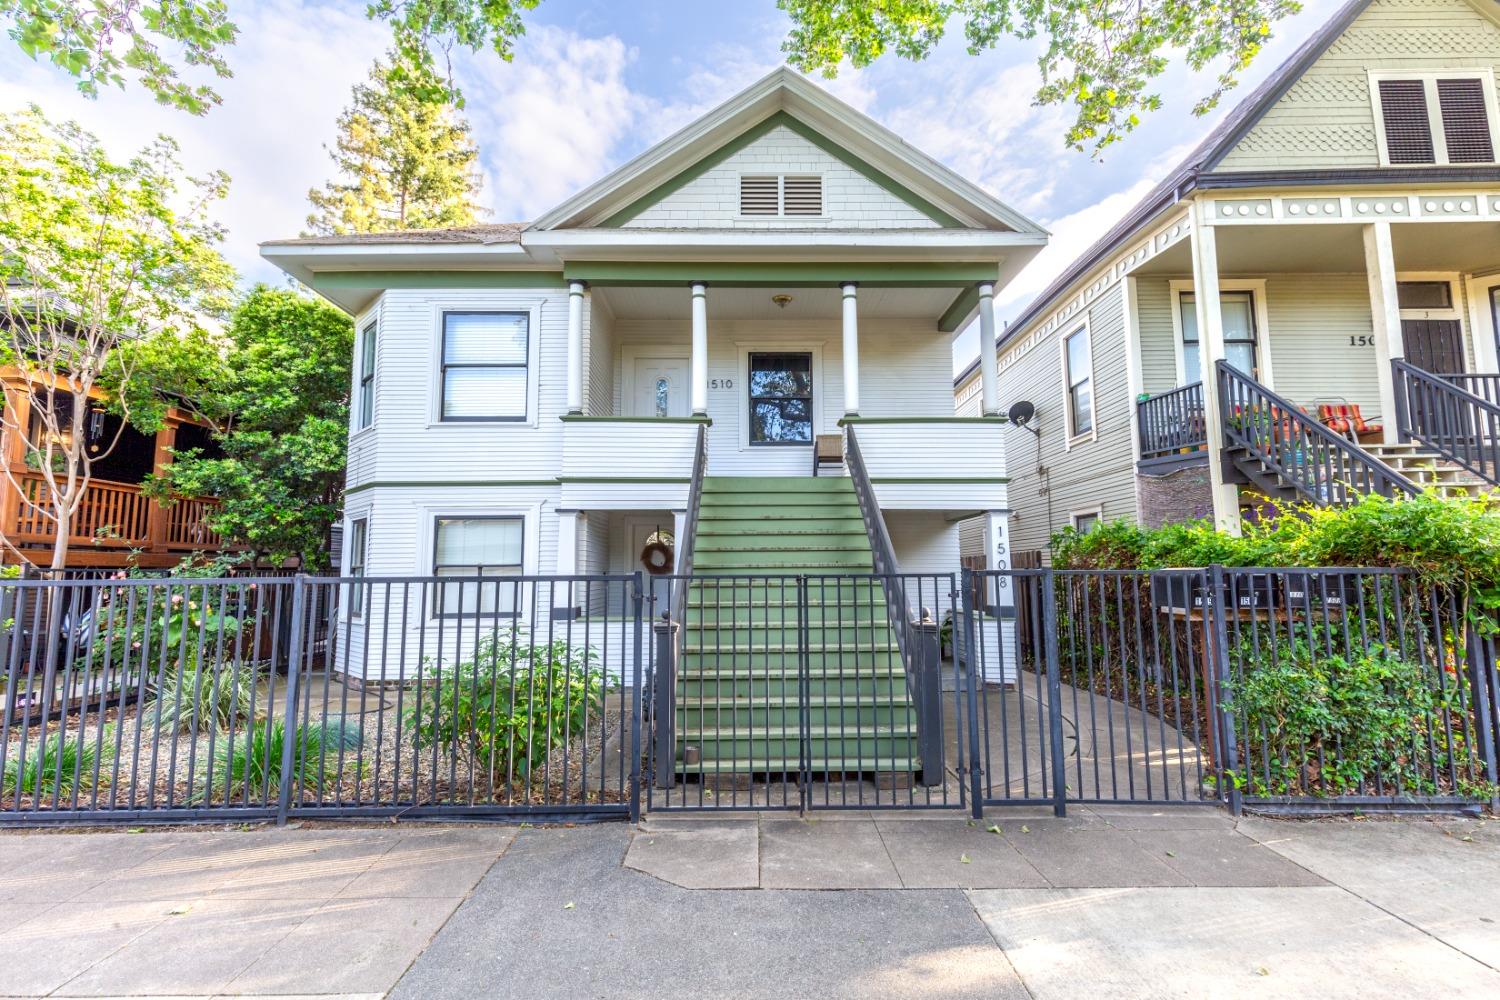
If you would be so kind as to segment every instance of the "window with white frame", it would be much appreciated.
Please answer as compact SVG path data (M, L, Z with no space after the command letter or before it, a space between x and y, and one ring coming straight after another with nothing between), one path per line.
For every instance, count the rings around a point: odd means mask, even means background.
M355 617L362 615L364 600L364 585L362 579L366 572L368 540L368 519L359 517L351 522L349 540L348 576L358 582L351 583L348 604L350 616Z
M1397 74L1372 76L1372 91L1382 162L1391 165L1436 165L1496 162L1494 139L1496 119L1492 76L1487 72L1457 72L1440 74Z
M515 617L518 613L519 585L513 580L485 579L499 577L516 577L522 575L524 519L518 516L476 516L435 519L434 576L440 578L435 585L434 614L439 617Z
M1073 529L1080 535L1085 535L1098 528L1102 521L1102 512L1099 508L1088 511L1073 513L1071 517Z
M523 421L527 416L529 337L529 314L525 312L466 312L443 313L441 369L441 419L445 421Z
M1091 346L1088 327L1082 327L1064 340L1064 375L1068 400L1069 435L1074 437L1092 432L1094 425Z
M377 334L377 323L371 322L364 329L361 335L357 413L357 428L361 429L371 426L373 422Z
M1253 293L1249 291L1223 291L1220 295L1220 309L1225 348L1225 360L1238 370L1252 377L1258 377L1256 310ZM1201 362L1199 333L1197 323L1195 294L1184 291L1179 297L1180 319L1184 378L1189 382L1198 380Z
M822 176L816 175L786 174L758 174L740 176L740 215L745 216L788 217L817 217L823 214Z

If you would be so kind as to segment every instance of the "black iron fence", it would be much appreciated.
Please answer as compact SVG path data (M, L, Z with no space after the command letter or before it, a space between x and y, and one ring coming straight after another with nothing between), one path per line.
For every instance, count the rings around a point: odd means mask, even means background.
M947 574L855 574L523 577L12 580L0 582L0 776L0 823L387 816L633 817L643 809L971 808L1016 804L1195 803L1276 807L1473 807L1496 798L1497 652L1490 613L1392 570L1207 568L1149 572L1020 570ZM907 646L896 640L895 614L906 616Z

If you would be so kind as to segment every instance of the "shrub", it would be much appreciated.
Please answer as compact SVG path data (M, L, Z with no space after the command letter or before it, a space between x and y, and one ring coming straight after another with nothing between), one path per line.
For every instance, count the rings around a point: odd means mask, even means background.
M197 778L199 800L211 792L226 798L242 793L254 801L260 789L270 798L278 794L283 780L291 780L304 789L319 791L337 780L342 772L341 756L346 767L348 751L358 748L364 739L360 727L337 721L298 726L294 735L293 759L289 764L283 759L287 734L285 721L255 723L244 733L215 747L212 762Z
M528 642L524 629L502 629L480 639L474 655L454 665L434 668L430 689L408 702L404 720L419 748L435 747L487 773L493 785L499 778L527 780L554 749L587 728L590 718L601 714L608 681L592 650L577 650L564 640L541 645Z
M1430 677L1428 668L1376 644L1347 656L1316 651L1303 635L1277 648L1241 646L1242 677L1228 685L1225 708L1240 719L1244 773L1235 777L1255 794L1435 793L1452 754L1460 774L1468 769L1460 715L1462 674L1449 667L1443 684Z
M184 733L208 732L213 729L247 725L254 720L255 699L261 672L253 665L229 662L215 665L194 665L179 669L169 667L160 684L155 687L153 699L142 707L141 718L163 733L177 732Z
M148 667L164 655L168 665L177 664L185 670L194 668L200 655L199 641L212 646L222 641L228 649L246 624L234 612L238 594L234 589L212 584L167 583L151 589L149 599L145 590L137 590L133 600L128 587L108 587L102 590L91 618L98 632L85 656L78 661L80 667L118 667L128 663Z
M93 787L95 766L105 764L114 757L109 739L90 741L81 736L66 739L62 733L54 733L37 744L29 745L24 763L19 756L19 745L12 746L0 782L0 787L6 795L27 795L41 798L68 797L75 791Z

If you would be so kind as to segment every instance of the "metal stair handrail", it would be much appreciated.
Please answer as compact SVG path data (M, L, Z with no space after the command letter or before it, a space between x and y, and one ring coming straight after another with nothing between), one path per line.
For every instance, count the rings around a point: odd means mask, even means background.
M685 623L688 581L692 573L694 546L699 517L703 482L706 472L706 425L700 423L697 429L695 450L681 538L674 539L678 566L674 569L676 586L671 599L670 620L680 624ZM685 642L686 628L681 632Z
M1282 481L1321 507L1347 503L1357 495L1375 492L1386 496L1420 494L1418 485L1344 437L1338 435L1296 405L1221 359L1216 365L1222 431L1226 442L1236 445L1271 468Z
M888 619L895 634L905 673L909 697L915 691L913 676L917 666L915 659L916 642L912 632L911 614L905 600L904 586L899 575L893 548L855 435L854 426L845 426L845 454L846 464L859 504L871 546L874 570L880 580L886 600Z
M1391 361L1395 394L1397 429L1402 441L1417 440L1443 457L1492 483L1500 486L1500 406L1454 383L1467 376L1432 373L1398 358Z

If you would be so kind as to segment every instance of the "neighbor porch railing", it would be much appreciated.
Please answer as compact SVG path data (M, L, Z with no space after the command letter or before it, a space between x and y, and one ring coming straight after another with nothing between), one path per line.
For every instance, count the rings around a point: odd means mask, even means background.
M1238 448L1265 465L1279 480L1305 498L1323 506L1342 505L1370 493L1415 495L1421 491L1414 483L1351 442L1332 431L1295 404L1278 395L1223 360L1216 365L1223 432L1227 448Z
M156 552L218 549L224 546L224 538L207 526L207 516L217 502L207 498L180 498L165 508L144 494L141 485L95 480L90 482L70 525L69 545ZM46 480L39 472L24 472L16 475L21 489L10 523L4 526L6 536L17 546L37 548L54 544L56 529L54 522L40 508L49 508Z
M1417 440L1451 461L1495 484L1500 481L1500 404L1462 387L1468 385L1492 393L1495 387L1489 380L1500 376L1471 376L1429 373L1401 359L1393 359L1392 366L1398 432L1403 441Z
M1207 439L1202 381L1186 385L1140 400L1137 404L1137 417L1141 462L1149 462L1202 452L1206 447Z

